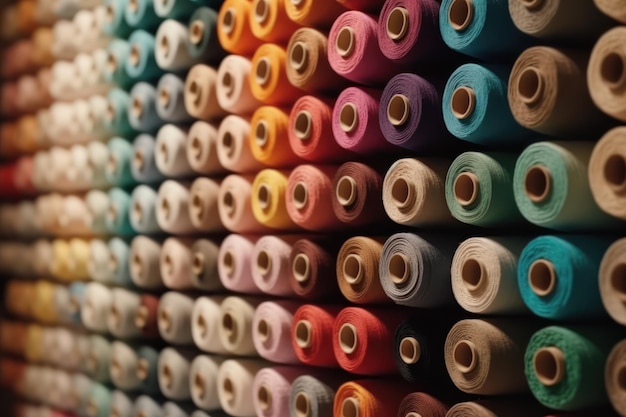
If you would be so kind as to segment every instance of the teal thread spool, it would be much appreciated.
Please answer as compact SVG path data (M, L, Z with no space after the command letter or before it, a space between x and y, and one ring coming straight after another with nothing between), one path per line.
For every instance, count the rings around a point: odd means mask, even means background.
M190 18L188 26L189 34L189 41L188 46L190 55L199 61L217 67L222 59L227 55L219 42L217 34L217 26L218 14L216 10L208 7L199 7L193 13Z
M611 218L598 207L592 196L587 176L589 159L594 144L590 142L541 142L530 145L521 153L516 163L513 184L515 200L522 215L530 222L543 227L562 231L607 230L621 223L619 220Z
M127 5L127 0L105 0L104 4L105 8L105 16L103 30L106 34L120 38L127 38L132 29L126 21L124 16Z
M135 184L135 181L132 175L131 168L133 153L133 146L125 139L117 137L113 137L107 144L109 152L107 167L105 172L107 180L112 184L121 187L130 186Z
M507 0L486 0L482 1L460 0L442 0L439 16L439 26L442 38L449 47L454 50L470 56L483 59L488 58L492 61L502 60L502 56L515 56L532 42L531 38L517 30L511 18L509 13Z
M573 411L605 406L609 404L604 384L604 363L613 345L623 337L623 333L610 326L587 325L569 326L550 326L536 332L531 338L527 346L525 356L525 372L528 384L533 394L538 401L549 408L566 411Z
M126 71L129 77L134 81L146 81L151 82L157 80L164 72L157 66L154 53L155 47L155 36L143 30L136 30L130 36L128 40L130 47L129 57L126 64Z
M557 320L567 320L603 318L607 316L600 295L597 279L600 264L605 251L611 243L613 239L591 236L540 236L530 241L523 250L519 258L517 276L521 296L528 308L537 316Z
M156 110L157 91L155 87L146 82L137 82L130 91L131 101L128 117L131 125L135 130L152 134L156 132L163 122L159 117Z
M126 68L127 62L129 58L131 47L127 41L119 39L113 39L107 48L106 64L104 67L104 79L108 82L124 88L130 87L131 80L127 73Z
M135 138L133 145L134 151L133 156L133 160L131 168L134 179L139 183L158 183L165 179L156 166L155 155L156 140L153 136L146 134L141 134Z
M110 389L103 385L98 383L93 383L89 392L85 408L86 414L91 417L110 417L110 411L111 393Z
M445 188L446 202L451 213L459 221L470 224L487 227L510 224L518 224L524 220L516 207L512 190L512 186L515 158L514 154L502 153L489 153L467 152L458 156L451 165L447 173Z
M163 417L163 411L159 403L149 396L145 395L140 395L136 400L134 404L133 411L133 416L150 417Z
M125 240L115 237L108 241L108 246L110 254L110 268L112 272L112 283L121 286L127 287L132 285L130 274L129 260L130 250L128 243Z
M198 7L199 5L190 0L162 0L156 1L153 2L155 12L158 16L164 19L186 20Z
M139 233L144 234L155 234L163 232L156 221L156 208L157 194L156 190L146 185L143 184L136 187L132 193L132 204L130 214L130 219L132 227Z
M160 119L169 123L180 123L189 122L194 119L187 113L184 104L185 81L179 77L173 74L165 74L160 79L157 86L157 93L156 110Z
M122 235L130 235L134 233L129 220L130 197L128 193L122 189L115 187L108 191L109 203L105 221L108 231L113 234Z
M442 102L444 121L448 131L458 138L472 143L503 148L508 148L527 143L536 135L531 131L519 125L515 120L508 106L507 92L509 68L496 66L483 66L476 64L465 64L456 69L448 80L444 90Z
M107 107L104 118L104 123L106 128L115 135L126 137L132 137L136 133L130 123L128 115L128 110L131 105L131 99L129 94L126 91L116 88L110 91L107 96Z
M124 11L124 18L129 26L136 29L143 29L152 32L154 32L158 26L161 20L156 14L153 5L153 0L127 0L127 5Z
M158 361L159 351L150 346L142 346L137 350L138 360L137 376L141 381L140 389L143 393L152 395L156 394L160 394L160 389L158 383Z

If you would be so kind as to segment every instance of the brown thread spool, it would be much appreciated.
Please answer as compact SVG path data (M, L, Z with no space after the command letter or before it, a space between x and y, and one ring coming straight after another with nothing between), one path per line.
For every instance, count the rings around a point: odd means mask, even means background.
M461 372L465 374L472 372L476 367L479 360L479 356L475 346L471 341L463 340L456 343L453 349L453 353L454 363L457 369Z

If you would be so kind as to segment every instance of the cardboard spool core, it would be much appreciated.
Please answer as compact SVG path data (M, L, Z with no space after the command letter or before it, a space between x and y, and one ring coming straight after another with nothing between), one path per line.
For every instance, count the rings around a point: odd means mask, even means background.
M534 353L533 360L533 370L539 382L546 386L553 386L559 384L565 376L565 357L563 352L558 348L553 346L540 348Z
M455 366L461 373L465 374L470 372L475 369L478 362L478 353L475 346L473 342L466 340L462 340L457 342L453 349L453 358Z
M136 327L140 329L142 329L146 327L149 316L149 311L147 307L145 306L139 306L135 314L134 321Z
M479 289L482 285L486 276L486 272L483 264L478 260L471 258L464 260L464 261L461 267L461 278L464 285L469 291L475 291Z
M259 120L256 125L255 132L255 141L260 147L264 147L267 143L269 138L269 131L267 122L263 120Z
M356 180L352 177L348 176L342 176L337 183L335 193L337 200L342 207L349 208L356 202L358 194L358 189Z
M159 155L161 159L164 163L167 163L169 159L169 150L167 145L164 141L159 147Z
M307 205L308 197L308 190L307 185L303 182L297 182L294 187L292 193L293 204L296 209L303 209Z
M469 87L462 86L453 91L450 104L452 114L458 119L462 120L467 118L474 112L476 101L475 93L473 89Z
M109 317L113 326L114 327L118 328L121 321L120 312L117 306L113 305L110 310L109 313Z
M448 21L450 25L454 30L458 31L462 31L466 29L471 23L473 19L473 5L471 0L453 0L450 4L448 11Z
M272 257L267 251L263 250L257 254L256 263L257 269L265 280L268 276L272 270Z
M140 223L143 219L143 209L141 205L137 200L133 205L132 214L136 222Z
M350 102L346 103L341 107L339 115L339 125L342 130L346 133L351 133L355 130L358 125L358 111L356 105Z
M543 297L551 294L555 289L557 281L557 275L553 264L547 260L539 259L532 263L528 271L528 282L531 289L538 296Z
M206 383L203 377L200 373L196 373L193 377L193 390L196 396L200 398L204 398L206 391Z
M196 161L199 161L202 156L203 152L203 144L200 138L196 136L194 136L191 141L191 148L193 155L193 156Z
M231 7L231 8L226 9L222 17L221 24L221 28L223 32L228 35L232 34L234 30L236 23L237 18L237 14L235 9Z
M114 73L117 69L117 60L114 54L110 53L107 56L107 69L109 73Z
M107 169L110 174L114 174L117 170L118 165L116 155L111 153L107 159Z
M198 105L200 103L202 96L202 88L199 83L195 80L193 80L189 83L189 87L187 92L186 92L191 98L194 103L194 104Z
M622 194L626 192L626 160L624 156L620 154L612 154L605 161L603 169L603 176L606 182L614 192Z
M360 404L358 399L352 397L348 397L343 400L341 407L341 417L360 417Z
M217 87L225 92L227 97L232 97L234 90L235 84L233 78L233 76L231 72L227 70L221 74L219 81L220 87Z
M265 319L261 319L258 323L257 328L257 333L260 337L261 341L265 342L269 340L270 340L272 331L271 330L271 325Z
M170 275L174 274L174 262L172 258L169 254L166 254L164 258L163 266L166 274Z
M108 101L106 112L106 118L110 121L108 122L113 122L115 119L116 113L116 109L113 103L109 102Z
M233 404L235 402L236 396L235 388L233 383L231 379L227 377L223 380L222 391L226 400L229 404Z
M107 5L105 11L106 18L109 23L113 22L115 15L115 9L113 5Z
M163 36L160 40L157 47L161 52L164 57L168 57L170 53L170 42L167 36Z
M302 110L296 116L294 124L294 133L297 138L301 140L307 140L311 137L313 126L312 118L311 114L307 111Z
M135 67L139 65L141 55L140 51L140 47L136 44L132 44L129 55L129 60L132 66Z
M289 56L288 61L289 65L299 73L303 73L308 66L309 62L309 51L308 47L306 43L301 41L297 41L296 40L289 51Z
M299 283L306 283L310 278L311 272L310 263L310 259L306 254L302 253L298 253L294 258L292 265L292 272L295 280Z
M519 0L524 6L526 8L530 10L535 9L542 5L544 2L544 0Z
M120 379L122 376L122 367L118 360L116 359L112 359L111 364L110 363L112 376L113 376L117 379Z
M263 57L258 60L255 70L255 79L258 84L262 86L266 86L270 80L272 71L272 67L270 59L266 57Z
M204 337L207 333L207 324L205 319L204 316L200 315L199 315L196 322L198 327L200 331L200 335Z
M135 254L132 259L132 265L133 271L135 275L139 276L143 275L143 260L140 255L136 254Z
M227 209L227 214L228 212L229 217L231 217L235 214L236 208L236 200L233 194L230 190L229 190L224 193L224 194L222 198L223 207Z
M357 284L361 282L365 274L364 267L362 259L359 255L351 253L345 258L342 266L343 274L345 280L348 284L353 285Z
M358 335L356 327L352 324L348 323L344 323L340 328L338 336L339 340L339 344L341 349L344 353L349 355L353 353L357 349L358 345Z
M624 303L626 303L626 263L620 263L611 270L610 275L610 284L613 291L616 296Z
M143 112L143 103L141 99L137 97L133 97L132 104L132 113L134 117L139 118L142 116Z
M404 95L400 94L395 94L390 100L387 106L387 117L389 122L394 126L401 126L405 124L409 118L410 112L410 103L408 98Z
M238 327L236 319L233 316L230 311L226 311L222 317L222 328L224 329L225 333L228 337L229 341L234 343L238 336Z
M344 26L338 30L337 35L335 42L335 49L338 55L343 58L348 58L354 52L355 46L355 37L354 30L349 26Z
M407 364L414 364L418 362L420 358L421 354L421 347L419 342L415 338L411 337L405 337L400 341L399 349L400 357L403 362Z
M389 260L388 271L391 280L394 284L399 285L404 284L408 279L411 273L410 263L407 257L403 254L399 253L394 253Z
M191 198L191 202L192 214L196 219L202 221L204 213L204 204L202 197L196 193L194 193Z
M137 372L137 376L139 380L143 381L147 379L149 372L149 361L146 359L140 359L138 362Z
M527 67L522 70L517 81L517 90L520 101L528 106L536 104L539 102L543 94L545 86L543 76L537 68L533 67Z
M168 107L170 103L171 99L171 96L169 91L168 88L162 87L159 91L159 101L162 107Z
M295 330L295 342L300 348L305 349L311 347L312 341L312 327L311 323L307 320L301 320L296 323Z
M140 170L143 168L144 164L144 157L142 152L138 150L137 149L134 153L133 158L133 165L134 165L136 169Z
M295 396L294 405L296 417L311 417L311 405L309 396L304 392L297 392Z
M222 266L225 271L230 275L232 275L235 269L235 258L232 252L231 251L227 251L224 255L221 261Z
M158 321L159 327L162 328L166 331L167 331L171 330L172 326L172 321L169 312L165 309L163 309L159 314Z
M204 24L202 20L194 20L191 25L189 35L190 42L195 45L198 45L203 40L204 34Z
M455 199L462 207L467 207L475 203L479 196L480 184L478 177L474 173L468 172L462 172L454 180L453 188Z
M551 172L545 167L540 165L536 165L529 168L525 175L524 182L524 187L526 195L532 203L540 203L546 200L551 195Z
M603 57L600 64L600 75L603 82L608 85L611 89L615 89L624 85L626 78L626 64L624 61L624 56L615 52L610 52Z
M268 0L256 0L254 6L254 17L257 22L262 24L267 21L270 13L270 6Z
M223 148L229 156L233 156L236 146L235 147L235 142L236 142L231 131L227 131L223 134L222 139L222 146Z
M128 4L128 8L131 12L135 13L138 9L138 0L129 0Z
M405 38L410 26L410 17L409 13L407 9L403 7L394 7L391 11L387 17L386 26L386 31L389 38L395 41L399 41Z
M393 203L396 207L400 209L404 209L411 208L415 202L415 194L411 185L406 179L402 178L398 178L393 181L391 188L391 198Z
M266 210L270 207L272 200L271 190L269 185L265 183L260 183L257 194L257 199L259 206L262 210Z
M616 373L615 371L615 386L617 386L622 393L626 392L626 365L622 364L622 365Z
M161 375L161 379L166 387L171 389L173 384L173 376L172 371L169 365L165 364L162 369Z
M257 400L260 407L263 411L269 411L272 407L272 394L270 390L266 385L261 385L257 393Z
M196 252L193 254L192 271L194 275L199 277L203 275L204 270L205 266L205 259L204 255L200 252Z

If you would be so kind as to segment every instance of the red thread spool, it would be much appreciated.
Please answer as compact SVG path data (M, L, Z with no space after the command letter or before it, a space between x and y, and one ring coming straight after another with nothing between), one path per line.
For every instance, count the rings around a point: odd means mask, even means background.
M337 315L340 311L340 307L323 307L306 304L297 309L294 315L291 332L292 334L292 344L295 352L300 361L307 365L326 367L337 367L339 366L332 348L333 330L333 324Z
M290 256L291 273L290 278L290 283L293 290L300 297L311 300L316 299L336 299L340 294L335 274L336 254L338 250L337 245L334 241L328 240L319 241L308 239L301 239L293 244Z
M156 296L148 294L143 294L140 298L140 305L136 313L135 320L135 324L140 330L141 328L142 336L148 338L153 338L159 336L157 321L157 313L159 298Z

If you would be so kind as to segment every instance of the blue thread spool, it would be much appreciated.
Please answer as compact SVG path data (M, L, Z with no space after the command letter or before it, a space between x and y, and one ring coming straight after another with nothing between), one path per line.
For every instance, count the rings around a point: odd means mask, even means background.
M217 35L217 26L218 14L216 10L208 7L199 7L191 16L188 27L189 31L189 42L188 44L190 55L201 62L216 66L218 65L226 53L219 42Z
M158 225L156 218L156 211L157 191L154 189L146 185L139 185L132 191L132 203L130 215L131 226L139 233L144 234L153 234L162 233L161 229Z
M159 117L156 110L157 91L155 87L146 82L137 82L130 91L131 99L131 104L128 116L129 122L134 129L146 133L155 133L164 122Z
M160 79L157 86L157 93L156 110L158 115L163 121L171 123L181 123L193 120L191 116L186 111L184 103L184 99L185 81L179 77L173 74L165 74Z
M122 187L133 185L135 182L131 172L131 166L133 155L133 145L126 140L118 137L114 137L108 142L109 158L107 164L106 177L109 182L117 186Z
M143 30L136 30L130 36L128 40L131 49L129 55L126 65L126 71L129 77L134 81L155 81L164 73L156 64L154 52L155 48L155 37L151 34Z
M128 214L130 206L130 197L128 193L122 189L115 187L108 191L109 205L106 216L105 223L110 233L120 235L132 235L134 232L131 226Z

